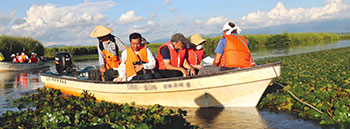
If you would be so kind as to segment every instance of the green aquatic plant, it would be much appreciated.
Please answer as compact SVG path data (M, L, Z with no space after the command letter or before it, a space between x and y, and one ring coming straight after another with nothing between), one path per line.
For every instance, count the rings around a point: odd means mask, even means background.
M347 48L343 48L303 54L282 57L278 57L256 60L257 64L262 64L272 62L281 61L282 65L281 76L276 81L284 84L287 88L276 90L278 91L266 95L258 105L259 108L266 108L271 110L286 111L290 111L295 112L302 117L316 120L323 124L346 123L350 123L350 71L349 73L350 65L350 47ZM303 101L308 103L322 111L323 115L315 110L293 99L291 95L287 93L286 89L290 90Z
M161 129L166 128L172 129L187 128L200 128L192 125L182 116L186 116L186 111L179 109L167 109L159 105L151 105L146 108L136 107L134 102L121 105L102 101L97 103L95 97L87 92L82 93L80 97L68 96L63 94L59 90L55 90L48 88L38 89L38 92L31 95L20 98L13 103L21 110L17 112L8 111L0 116L0 128L127 128L144 129L157 128Z

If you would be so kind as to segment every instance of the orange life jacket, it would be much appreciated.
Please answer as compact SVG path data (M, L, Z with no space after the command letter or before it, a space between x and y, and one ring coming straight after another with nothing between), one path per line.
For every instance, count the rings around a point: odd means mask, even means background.
M171 41L168 42L160 46L158 50L157 59L157 65L158 69L163 70L165 70L165 65L163 59L163 58L160 52L162 48L166 46L167 47L168 47L170 55L170 64L176 67L182 67L184 60L184 58L186 54L186 49L182 49L177 52L176 51L175 47L174 46L171 42Z
M21 55L20 58L19 62L22 63L24 63L27 57L27 55Z
M121 61L120 62L119 56L116 56L112 54L112 53L105 50L105 49L103 50L102 51L102 52L104 56L104 60L106 69L113 68L118 68Z
M188 49L187 47L187 52L188 56L187 54L187 59L189 63L189 64L194 65L200 65L200 63L202 59L204 54L204 50L203 49L197 50L195 48L189 47Z
M109 52L103 48L103 46L102 42L100 42L99 47L99 48L102 52L103 56L104 54L104 58L105 68L107 69L114 68L118 68L120 63L122 62L120 61L119 56L115 55L114 55L110 52Z
M126 72L126 76L129 77L137 74L134 67L133 63L136 62L140 61L140 58L143 62L147 63L149 62L147 58L147 52L146 47L142 47L139 51L137 55L131 48L127 48L126 50L127 54L127 58L125 62Z
M224 53L221 59L220 64L221 67L232 67L245 68L255 66L252 64L254 64L250 54L251 53L247 45L247 41L244 37L237 35L226 35L222 37L226 39L226 44L224 49Z

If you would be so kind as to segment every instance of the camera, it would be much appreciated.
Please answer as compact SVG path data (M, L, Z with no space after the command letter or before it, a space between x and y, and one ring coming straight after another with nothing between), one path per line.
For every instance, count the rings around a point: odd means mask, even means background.
M133 65L141 65L145 62L141 61L136 61L138 62L133 62Z

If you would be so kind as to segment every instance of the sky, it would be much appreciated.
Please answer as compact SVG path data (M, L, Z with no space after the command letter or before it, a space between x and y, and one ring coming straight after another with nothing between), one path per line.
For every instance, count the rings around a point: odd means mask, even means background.
M128 44L128 35L134 32L138 32L149 41L155 41L161 39L169 39L174 33L182 33L187 37L197 33L204 35L218 34L222 32L222 26L228 21L232 21L240 27L243 34L245 29L256 29L287 24L314 22L342 19L350 19L350 0L263 0L197 0L92 0L9 0L0 4L0 35L21 36L31 37L42 42L44 46L57 45L81 46L97 44L97 39L88 36L97 25L104 25L113 29L112 34L120 38L124 43Z

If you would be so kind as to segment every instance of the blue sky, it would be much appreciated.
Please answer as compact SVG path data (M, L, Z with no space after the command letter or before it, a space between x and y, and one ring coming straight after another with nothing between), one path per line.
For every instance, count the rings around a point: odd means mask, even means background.
M61 45L96 45L96 39L89 37L90 32L99 24L105 25L113 29L113 34L119 37L126 43L128 43L128 35L133 32L139 32L150 41L170 38L172 34L180 32L188 36L196 33L200 33L206 35L220 33L224 23L228 21L233 21L241 27L243 34L245 29L255 29L286 24L324 21L338 19L346 19L350 18L350 0L271 0L267 1L257 0L246 0L242 1L232 0L138 0L131 1L129 0L112 0L108 1L96 0L12 0L0 5L0 35L29 36L39 40L46 46L58 44Z

